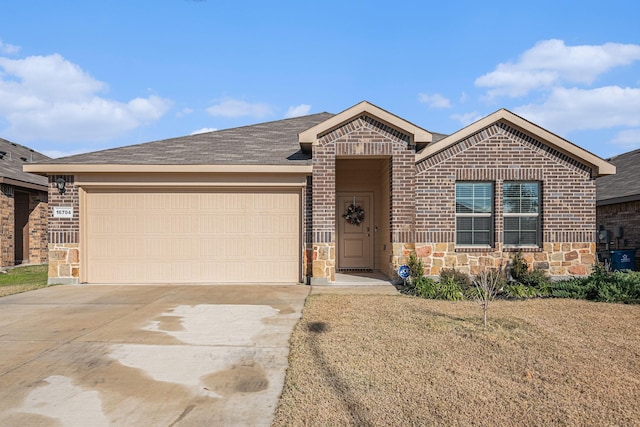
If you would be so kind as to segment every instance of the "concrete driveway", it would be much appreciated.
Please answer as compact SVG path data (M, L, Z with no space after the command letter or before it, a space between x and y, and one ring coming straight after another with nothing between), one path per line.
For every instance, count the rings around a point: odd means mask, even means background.
M270 425L283 384L288 354L288 341L293 327L299 318L309 287L301 285L228 286L182 285L78 285L52 287L26 293L0 298L0 426L71 426L148 425L171 426L236 425L249 426Z

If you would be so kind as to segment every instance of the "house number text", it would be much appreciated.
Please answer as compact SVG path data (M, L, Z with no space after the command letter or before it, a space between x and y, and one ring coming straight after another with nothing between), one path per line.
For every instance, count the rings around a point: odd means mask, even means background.
M72 218L73 216L73 207L53 207L53 217L56 218Z

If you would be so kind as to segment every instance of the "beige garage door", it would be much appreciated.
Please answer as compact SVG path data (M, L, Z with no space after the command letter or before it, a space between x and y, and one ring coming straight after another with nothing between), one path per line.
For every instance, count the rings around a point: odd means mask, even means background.
M92 283L215 283L299 282L300 277L300 196L298 192L260 190L250 191L212 191L88 190L86 197L86 226L87 282Z

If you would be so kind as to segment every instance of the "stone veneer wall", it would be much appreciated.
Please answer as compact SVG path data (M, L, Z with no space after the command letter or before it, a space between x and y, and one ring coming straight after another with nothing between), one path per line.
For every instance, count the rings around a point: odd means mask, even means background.
M605 229L611 232L612 239L610 249L636 249L636 260L635 270L640 272L640 200L614 204L597 206L597 224L602 225ZM618 241L614 237L614 227L618 225L622 226L623 232L623 236L618 245ZM605 243L597 245L599 250L605 250Z
M517 249L504 248L502 244L503 219L502 202L502 186L504 181L537 181L541 183L542 205L542 247L534 249L523 249L525 258L535 268L542 269L554 276L581 275L588 274L595 260L595 183L589 168L562 154L504 123L497 123L419 163L416 190L416 252L424 261L426 274L437 275L442 268L456 268L467 273L476 274L487 268L494 268L512 258ZM494 183L494 247L489 249L455 248L455 181L489 181Z
M24 261L33 264L42 264L47 262L48 258L48 252L47 248L48 238L48 224L47 193L45 192L21 188L18 190L29 194L29 259ZM3 267L15 265L15 187L9 185L3 184L0 193L0 266Z
M66 194L59 194L55 182L60 175L51 175L49 179L49 253L49 284L79 284L80 255L79 250L79 192L73 175L62 175L66 182ZM53 218L53 207L73 207L73 218Z
M312 258L312 270L313 280L318 282L335 281L336 263L336 225L335 220L336 192L336 179L335 175L336 157L347 158L374 158L387 157L391 158L390 176L391 186L390 221L391 242L411 242L414 236L413 221L415 210L413 199L413 188L415 180L415 153L410 144L410 137L370 117L363 115L319 137L318 144L313 146L313 166L312 181L313 185L312 204L312 250L309 254ZM389 263L394 263L399 258L394 252Z

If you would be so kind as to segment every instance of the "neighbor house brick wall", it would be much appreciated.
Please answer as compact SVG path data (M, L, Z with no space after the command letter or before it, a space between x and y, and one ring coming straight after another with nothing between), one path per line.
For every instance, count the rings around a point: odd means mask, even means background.
M73 175L51 175L49 181L49 283L65 283L72 284L79 283L79 191ZM53 207L73 207L73 218L53 218ZM66 192L61 195L57 189L56 181L60 176L66 180Z
M591 176L591 169L562 154L504 123L497 123L417 164L416 203L416 251L423 259L428 274L437 275L443 267L455 267L474 275L486 268L494 268L512 258L514 249L503 247L502 189L504 181L537 181L541 184L542 224L542 246L525 256L532 265L555 276L588 274L595 260L595 181ZM455 247L455 185L457 181L486 181L494 184L494 246L490 249L464 249Z
M14 233L14 187L6 184L2 184L0 194L0 267L13 266L15 262L14 257L15 248L14 243L15 236Z
M335 174L336 158L374 158L387 157L391 158L390 177L391 186L390 221L390 242L399 243L412 242L414 218L413 188L415 177L415 153L410 144L410 137L364 114L319 137L318 143L313 146L313 171L312 175L313 191L312 201L313 213L312 239L313 279L335 281L336 257L336 195L336 178ZM399 256L393 251L390 263Z
M597 206L597 224L603 226L605 230L610 230L612 239L610 249L636 249L636 271L640 271L640 200ZM623 238L618 242L614 237L614 227L619 225L623 228ZM605 250L605 245L603 243L598 245L598 250Z
M42 191L29 193L29 262L33 264L40 264L48 262L48 196L47 192Z
M43 191L36 191L19 187L19 191L29 194L29 237L29 258L22 261L25 263L38 264L46 263L48 259L48 224L47 193ZM15 196L16 186L3 184L0 193L0 248L1 252L0 267L15 266Z

